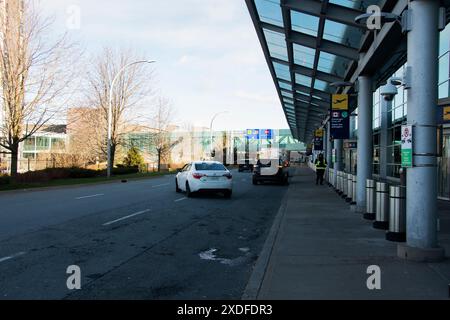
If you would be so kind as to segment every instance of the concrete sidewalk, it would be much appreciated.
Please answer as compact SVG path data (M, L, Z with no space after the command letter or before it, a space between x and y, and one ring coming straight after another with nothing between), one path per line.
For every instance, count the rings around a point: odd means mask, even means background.
M424 299L449 299L450 269L450 260L440 263L418 263L403 261L397 257L397 245L385 240L384 231L373 229L371 222L364 220L361 215L350 211L349 205L338 196L330 187L314 185L314 174L309 168L298 168L296 176L293 180L262 253L258 260L243 299ZM367 268L375 264L381 268L381 290L370 291L367 287ZM444 210L441 219L441 245L445 247L447 256L450 252L450 220L449 211Z

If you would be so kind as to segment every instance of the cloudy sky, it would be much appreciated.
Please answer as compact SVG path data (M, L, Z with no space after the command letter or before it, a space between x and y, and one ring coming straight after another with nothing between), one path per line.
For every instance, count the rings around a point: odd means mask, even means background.
M210 118L217 112L225 110L230 112L219 117L215 123L215 129L280 128L288 128L281 108L280 103L244 0L68 0L40 0L40 4L45 13L54 15L56 19L55 25L56 31L69 30L70 35L81 43L88 55L98 54L104 46L131 47L157 63L155 67L157 85L163 94L172 100L177 112L177 122L209 127ZM78 10L80 14L80 28L76 27L73 16Z

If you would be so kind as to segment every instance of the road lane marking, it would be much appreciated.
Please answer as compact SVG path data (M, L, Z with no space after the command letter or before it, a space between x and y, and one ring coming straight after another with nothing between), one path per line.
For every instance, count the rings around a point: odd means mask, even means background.
M188 199L186 198L188 197L185 197L178 199L173 202L180 202Z
M85 199L97 197L104 196L104 194L94 194L96 195L91 195L87 196L77 197L76 200L80 200Z
M144 214L151 211L150 209L147 209L127 216L111 221L103 224L103 226L108 226L115 223L140 215Z
M26 254L26 252L20 252L18 253L17 253L13 255L2 258L0 258L0 263L22 256Z
M171 184L169 183L165 183L167 184L163 184L152 186L152 188L163 187L164 186L168 186Z

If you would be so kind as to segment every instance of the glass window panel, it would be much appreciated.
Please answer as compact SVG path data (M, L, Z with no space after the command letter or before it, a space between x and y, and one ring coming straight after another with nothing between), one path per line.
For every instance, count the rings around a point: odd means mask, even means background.
M351 61L345 58L339 57L335 55L328 53L324 52L320 52L318 66L318 70L324 72L337 75L343 77Z
M357 49L360 45L360 41L362 36L362 32L357 28L340 23L332 21L327 19L325 22L324 33L323 37L324 39L343 44Z
M277 78L289 81L291 80L290 72L289 71L289 67L286 65L281 64L276 62L273 62L274 67Z
M439 86L439 99L448 98L450 96L449 93L449 82L447 81L440 85Z
M293 94L285 91L282 91L282 95L285 97L293 99Z
M291 91L292 89L292 85L282 82L279 82L279 84L280 88L285 89Z
M283 98L283 101L286 103L290 104L294 104L294 101L290 99L286 98Z
M312 82L312 78L310 77L298 74L296 74L296 83L302 85L306 86L307 87L311 87Z
M449 64L450 60L450 54L447 52L446 54L442 56L439 60L439 83L441 83L447 81L449 78L449 72L450 68Z
M317 79L316 78L314 88L318 90L327 92L329 88L329 84L327 82Z
M280 4L280 0L255 0L255 4L261 21L283 27L284 26Z
M286 44L285 37L283 34L269 30L265 29L263 29L269 50L270 56L276 58L281 59L285 61L288 61L287 50Z
M446 28L440 33L440 37L439 56L440 56L450 50L450 24L446 26Z
M319 22L319 18L314 16L294 11L291 11L291 19L292 29L299 32L317 37L317 33Z
M311 95L309 94L304 92L298 91L296 91L296 93L306 97L309 97Z
M329 0L329 3L338 4L336 5L344 6L349 8L358 9L364 12L368 4L377 4L375 3L379 1L356 0Z
M314 61L315 55L316 50L311 48L296 44L293 45L294 55L294 62L295 64L310 68L312 69L314 65Z
M380 89L378 88L374 94L374 103L378 103L380 100Z

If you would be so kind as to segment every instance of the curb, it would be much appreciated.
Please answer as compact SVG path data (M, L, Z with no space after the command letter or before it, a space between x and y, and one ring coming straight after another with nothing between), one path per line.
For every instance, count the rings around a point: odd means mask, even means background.
M282 200L282 203L276 215L275 219L271 228L268 236L265 242L262 250L256 262L249 280L242 296L240 300L257 300L261 287L265 277L270 260L278 235L279 230L284 216L286 211L287 203L290 188L290 186Z

